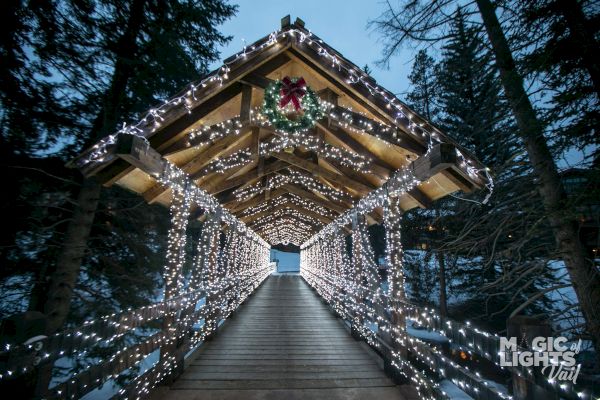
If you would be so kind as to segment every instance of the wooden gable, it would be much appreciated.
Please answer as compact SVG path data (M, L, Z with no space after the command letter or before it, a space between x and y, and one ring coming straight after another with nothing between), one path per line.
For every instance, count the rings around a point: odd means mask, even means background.
M158 121L155 112L137 125L136 135L145 137L152 149L188 174L198 187L215 196L222 205L260 234L268 230L274 215L286 223L303 227L306 232L300 240L306 239L369 193L383 185L395 171L404 168L430 152L434 141L449 144L461 157L457 165L439 170L401 198L401 208L428 207L434 200L460 190L471 191L487 184L482 165L464 149L411 110L335 50L305 29L301 19L290 25L288 17L283 19L281 30L263 38L226 60L224 66L210 74L199 84L193 85L162 106ZM369 160L365 168L353 168L337 159L301 146L271 153L261 152L261 145L281 135L267 124L257 122L254 116L262 105L264 90L270 83L286 76L302 76L310 87L332 106L328 114L306 133L324 146ZM77 161L85 175L95 175L106 185L116 184L140 194L148 201L168 205L171 200L171 189L162 186L145 171L130 164L107 150L106 160L82 163L95 149L88 149ZM221 172L216 164L241 153L247 155L241 163ZM367 216L370 223L381 222L382 210L377 208ZM288 182L270 190L268 185L275 180ZM242 199L238 194L245 191L251 193Z

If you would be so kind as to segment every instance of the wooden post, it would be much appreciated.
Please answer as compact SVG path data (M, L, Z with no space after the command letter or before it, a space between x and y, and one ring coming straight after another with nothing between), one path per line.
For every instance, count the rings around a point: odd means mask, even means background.
M363 285L363 267L361 260L362 251L360 226L365 220L365 215L354 215L352 221L352 268L354 275L354 287L355 285L354 302L355 310L352 322L351 332L353 337L358 340L362 339L359 331L364 330L364 321L363 316L360 310L364 302L364 297L361 289Z
M185 189L174 189L172 202L170 207L171 213L171 227L168 234L167 258L163 274L165 285L165 300L168 300L179 295L182 283L181 274L182 267L185 260L185 250L186 232L190 210L190 202ZM183 372L183 355L180 356L177 350L178 345L176 339L178 323L176 312L174 311L166 314L163 320L163 331L166 339L160 349L160 363L165 367L173 363L173 369L168 382Z
M222 276L229 280L226 289L225 297L226 305L225 303L226 308L232 312L235 308L235 283L230 280L235 277L234 263L232 257L235 250L234 244L235 230L230 227L225 227L225 238L224 249L225 255L222 261Z
M219 283L219 271L218 256L220 236L220 216L215 214L210 214L203 228L202 235L203 248L202 263L203 282L207 289L206 306L208 310L205 319L205 332L208 332L204 340L210 340L217 329L220 315L221 291L213 288Z
M390 298L390 302L389 306L391 310L389 317L390 332L387 338L391 349L396 352L405 359L408 359L408 352L405 346L403 346L398 342L406 337L406 320L402 310L405 294L403 270L403 252L400 239L402 210L400 206L400 197L388 197L386 206L384 208L384 222L386 238L386 257L388 272L388 282ZM405 379L392 364L392 354L384 354L384 369L391 377L400 382L404 381Z
M528 316L521 315L510 318L507 322L507 338L516 337L519 346L526 344L530 348L535 337L545 337L547 338L552 336L552 331L551 327L547 322ZM531 380L512 372L511 376L512 386L512 394L516 400L533 400L538 399L559 400L560 398L557 393L547 391L543 388L537 385Z

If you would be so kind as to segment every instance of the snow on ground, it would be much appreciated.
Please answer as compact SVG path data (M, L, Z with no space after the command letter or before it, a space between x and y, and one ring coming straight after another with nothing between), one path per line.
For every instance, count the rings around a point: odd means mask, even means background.
M499 383L492 380L486 380L488 379L484 380L488 385L489 386L494 388L500 392L506 395L510 395L509 394L508 388L504 385Z
M473 398L468 395L464 392L450 380L441 380L440 385L441 389L448 394L449 398L453 400L472 400Z
M426 329L418 329L414 327L415 321L409 319L406 321L407 327L407 333L411 336L427 341L430 341L440 343L445 343L449 341L448 338L438 333L433 331L429 331Z

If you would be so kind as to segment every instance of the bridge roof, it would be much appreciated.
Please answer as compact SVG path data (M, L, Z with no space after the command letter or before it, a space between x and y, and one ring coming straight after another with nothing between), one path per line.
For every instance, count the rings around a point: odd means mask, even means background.
M212 195L227 210L272 244L289 241L299 245L385 183L396 171L410 170L420 182L401 195L401 207L406 210L416 207L428 207L432 201L459 190L469 192L489 184L485 167L466 150L381 86L371 77L307 29L299 18L292 24L288 16L282 19L282 28L262 38L225 60L222 66L164 103L150 110L142 120L119 131L82 153L72 164L80 168L86 176L96 176L105 186L116 184L140 194L148 201L168 205L171 201L171 189L160 182L145 163L123 156L119 144L127 133L139 137L159 157L180 168L198 187ZM273 128L260 113L265 88L272 82L286 76L302 77L327 105L328 112L316 125L290 144L285 135ZM381 222L382 210L378 205L367 213L369 223Z

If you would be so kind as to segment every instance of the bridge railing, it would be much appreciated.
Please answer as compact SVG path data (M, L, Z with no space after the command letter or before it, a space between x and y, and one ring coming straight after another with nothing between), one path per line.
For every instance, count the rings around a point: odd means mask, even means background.
M38 398L79 398L137 366L154 352L159 351L158 360L117 394L118 398L138 398L147 394L157 384L180 374L183 370L185 356L188 351L214 334L222 320L226 319L258 286L274 270L269 261L269 245L221 210L208 214L202 229L188 282L184 284L181 267L185 262L186 232L191 206L198 195L191 185L173 186L173 201L171 205L172 226L170 230L163 279L165 283L165 300L148 306L109 315L86 322L80 326L47 336L37 336L24 343L9 347L0 352L0 383L10 385L27 387L28 394ZM85 364L83 368L77 367L69 378L49 388L57 362L61 364Z
M176 342L178 352L185 354L205 339L209 331L203 335L194 326L204 320L211 309L217 308L219 312L218 321L226 319L262 282L272 271L272 264L263 264L258 268L233 278L225 278L208 289L197 290L154 304L85 322L81 326L57 333L48 337L40 336L24 344L11 347L0 353L0 378L4 380L16 379L54 365L56 361L62 358L76 358L99 346L110 349L110 346L124 336L171 315L176 317L168 330L159 329L155 332L126 347L116 348L104 357L38 396L45 398L79 398L118 376L125 371L140 364L147 356L171 343ZM141 394L147 394L152 387L169 375L175 367L172 363L166 363L158 361L118 393L118 398L137 397ZM209 291L218 291L223 294L221 303L211 305L204 301Z
M349 326L355 337L363 339L383 357L387 372L411 381L423 399L450 399L440 382L449 380L474 399L497 400L513 398L505 388L495 382L494 377L506 381L512 376L521 378L536 386L548 398L580 400L597 398L598 394L569 382L550 379L537 368L520 366L502 367L500 361L501 354L500 337L477 328L468 323L463 323L441 316L433 309L412 304L405 299L402 271L402 250L400 246L400 214L397 199L390 199L385 207L386 249L388 287L385 291L369 242L366 221L358 215L353 217L351 254L348 253L344 232L339 227L303 246L301 253L301 275ZM417 325L435 334L436 338L407 329L407 319L411 325ZM444 346L451 347L466 358L478 360L469 363L452 357Z

